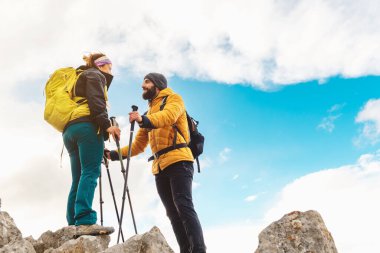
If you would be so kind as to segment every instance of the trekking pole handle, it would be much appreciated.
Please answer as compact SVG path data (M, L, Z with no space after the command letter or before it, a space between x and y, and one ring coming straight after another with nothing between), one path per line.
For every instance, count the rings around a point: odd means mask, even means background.
M135 121L134 120L131 124L131 132L135 131L134 130ZM132 111L137 111L138 110L138 106L134 105L132 105Z
M112 116L113 117L110 117L111 122L111 126L115 126L119 127L119 125L117 121L116 122L116 117Z
M116 117L112 116L113 117L110 117L111 122L111 126L114 126L119 127L119 125L117 121L116 122ZM116 139L115 141L118 149L120 149L120 146L118 138L114 138Z

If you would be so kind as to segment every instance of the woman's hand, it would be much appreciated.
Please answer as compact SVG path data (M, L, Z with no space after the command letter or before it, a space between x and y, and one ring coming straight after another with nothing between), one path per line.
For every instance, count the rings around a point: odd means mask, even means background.
M114 126L109 127L106 131L110 134L111 134L114 140L115 141L119 141L120 139L120 132L121 132L119 128L120 127Z

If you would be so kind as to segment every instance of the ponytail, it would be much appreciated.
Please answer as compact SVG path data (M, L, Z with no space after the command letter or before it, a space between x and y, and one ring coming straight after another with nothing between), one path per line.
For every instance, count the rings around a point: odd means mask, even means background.
M97 65L95 63L96 60L101 57L105 56L105 54L101 53L92 53L88 55L84 55L83 58L83 59L88 67L93 67L97 68Z

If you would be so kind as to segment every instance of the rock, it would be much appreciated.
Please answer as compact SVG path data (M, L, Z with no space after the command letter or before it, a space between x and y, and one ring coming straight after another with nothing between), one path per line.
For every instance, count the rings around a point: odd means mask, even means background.
M322 218L318 212L314 211L301 212L297 211L287 214L278 221L272 223L259 234L259 245L255 253L333 253L337 253L333 238L327 229Z
M174 252L167 243L164 237L160 231L157 227L153 227L150 231L144 234L140 235L136 235L132 237L122 244L116 245L104 251L104 253L137 253L135 252L144 253L174 253Z
M0 253L9 253L13 252L22 253L36 253L32 244L27 240L20 238L22 239L15 240L1 248L0 249Z
M55 249L51 248L44 251L44 253L94 253L98 253L102 252L107 248L110 241L110 236L106 235L101 235L103 236L82 236L77 239L73 239L66 242L59 247Z
M22 235L20 231L16 226L14 221L7 212L1 211L0 214L0 248L12 242L22 239Z
M73 239L74 236L76 231L75 226L68 226L60 229L55 232L49 231L43 233L38 239L39 240L34 240L33 237L29 237L25 238L27 240L32 244L36 252L37 253L42 253L46 250L52 248L54 249L59 247L65 243L66 242Z
M72 240L73 239L76 232L76 227L74 226L66 226L54 232L50 231L50 230L42 234L38 240L43 242L45 246L45 248L57 248L59 247L68 241Z
M87 239L85 240L81 237L76 240L73 239L76 232L76 226L68 226L60 229L55 232L49 230L41 235L37 241L30 237L25 238L31 242L36 252L37 253L43 253L49 250L49 252L88 252L86 251L82 251L88 247L93 250L95 246L93 245L98 245L100 252L107 248L110 241L110 236L97 236L96 238L93 236L95 239ZM67 249L74 249L77 251L71 251Z
M32 245L36 252L37 253L43 253L45 249L45 246L43 242L42 241L38 241L36 240L31 236L27 237L26 236L25 240L29 241Z
M83 235L75 240L76 226L68 226L58 230L56 232L48 231L44 233L36 240L31 236L23 239L20 231L16 226L12 218L5 212L0 212L0 253L11 253L15 252L20 253L101 253L128 252L133 253L137 252L142 253L174 253L157 227L153 227L150 231L142 235L137 235L132 237L122 244L117 245L111 248L107 249L110 242L110 235L94 236Z

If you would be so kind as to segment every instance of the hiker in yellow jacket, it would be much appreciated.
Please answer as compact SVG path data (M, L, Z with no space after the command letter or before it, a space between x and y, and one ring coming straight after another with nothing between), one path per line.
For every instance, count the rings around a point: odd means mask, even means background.
M202 229L192 201L192 185L194 169L193 164L194 159L191 151L185 143L189 143L189 134L185 106L181 96L173 92L173 90L167 87L167 80L162 74L156 73L150 73L144 77L142 85L143 92L142 98L149 101L149 109L145 115L141 115L137 112L128 113L130 122L137 121L140 127L132 144L131 151L132 156L142 153L149 143L152 151L154 155L149 160L153 160L152 171L155 176L157 190L173 228L181 253L189 252L196 253L201 253L206 252ZM117 151L110 151L108 157L112 160L118 160L119 158ZM122 148L122 155L125 159L128 154L128 146Z

